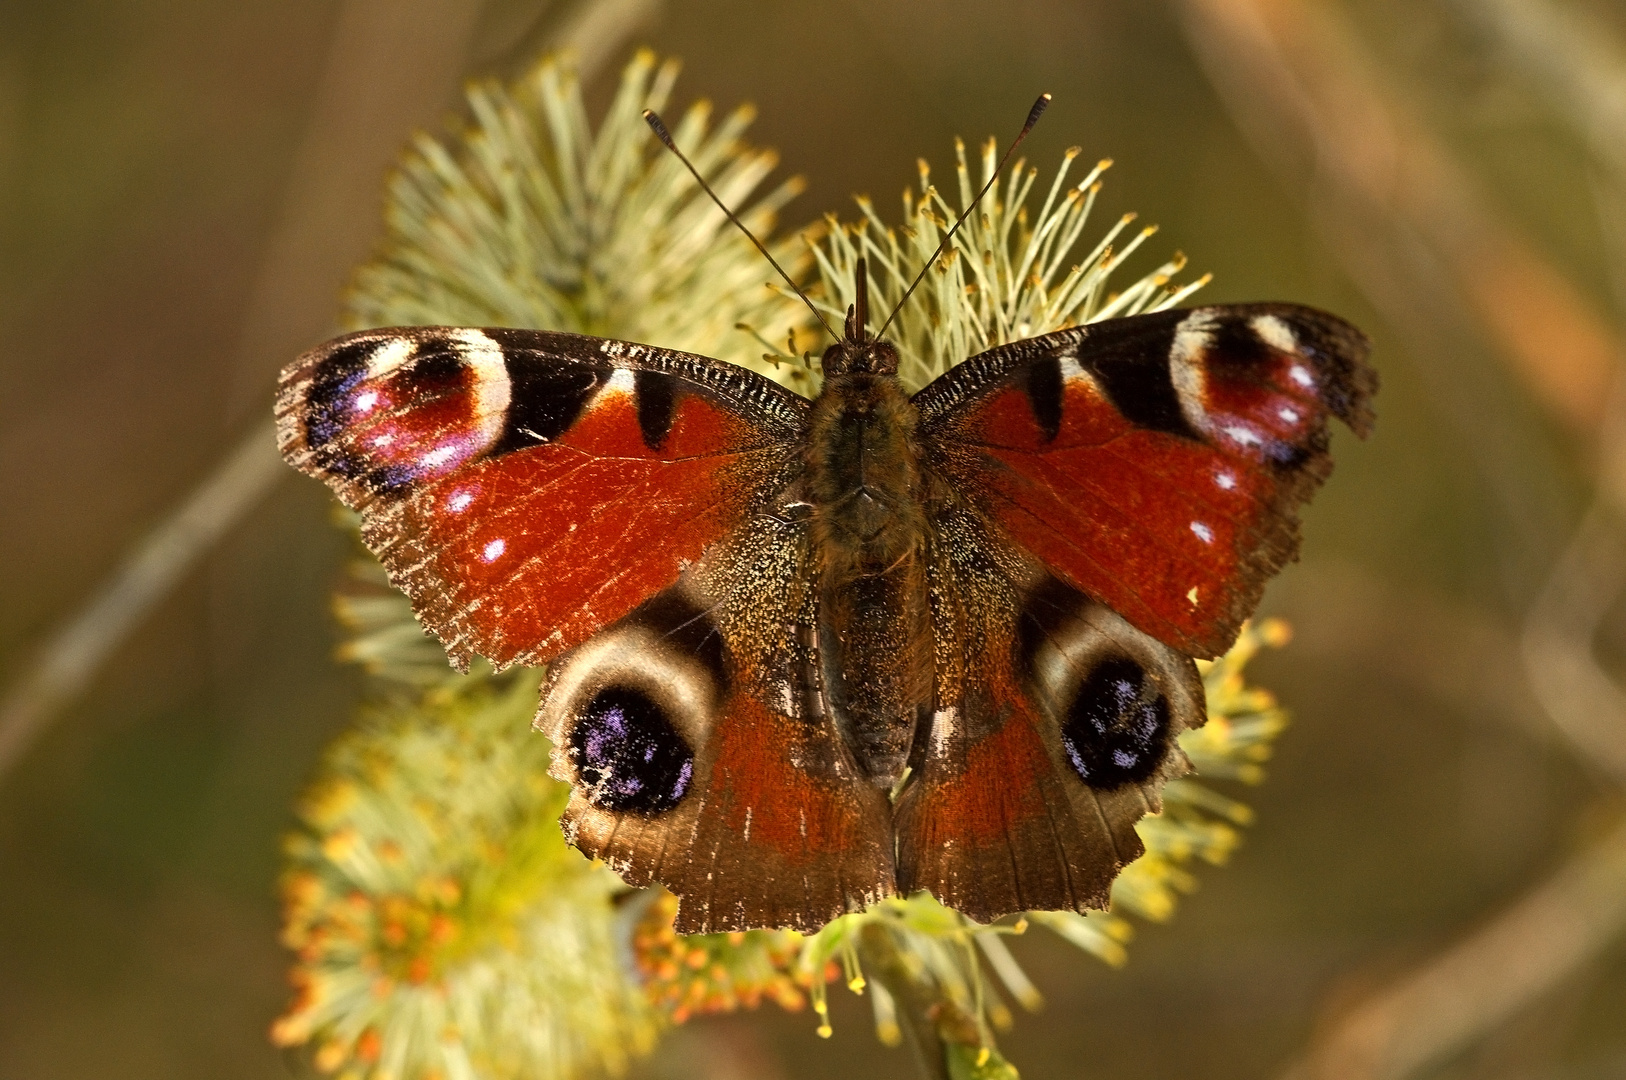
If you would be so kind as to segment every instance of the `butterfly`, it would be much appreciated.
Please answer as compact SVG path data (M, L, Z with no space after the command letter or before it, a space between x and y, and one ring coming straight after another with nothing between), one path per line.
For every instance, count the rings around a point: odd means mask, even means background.
M1115 873L1142 851L1133 823L1158 808L1160 783L1187 770L1176 737L1206 716L1194 658L1222 654L1256 604L1266 580L1297 552L1296 509L1329 474L1328 419L1367 432L1374 381L1361 333L1335 317L1291 304L1252 304L1172 310L1091 324L989 349L908 396L896 381L897 351L853 320L823 358L824 389L810 401L743 367L653 346L538 330L410 327L352 333L309 352L283 372L277 407L281 452L362 514L362 536L461 669L478 653L498 666L549 664L536 724L553 741L553 774L575 786L562 822L570 841L638 886L659 881L681 897L677 929L695 933L773 925L810 929L890 895L923 889L979 922L1020 910L1102 908Z
M1115 874L1143 851L1134 823L1159 809L1162 783L1190 769L1177 738L1207 716L1195 658L1217 657L1231 645L1270 577L1298 552L1298 509L1330 473L1329 421L1368 433L1376 384L1364 335L1343 320L1303 306L1268 303L1174 309L1087 324L987 349L910 395L898 382L898 349L870 330L863 260L842 335L822 356L823 387L812 400L732 363L649 345L537 329L404 327L350 333L307 352L282 372L276 410L281 453L360 513L362 537L460 670L479 654L497 666L548 665L535 724L552 742L551 774L573 786L561 823L568 841L637 887L660 882L680 898L675 929L688 934L774 926L809 931L887 897L922 890L980 923L1019 911L1104 909Z

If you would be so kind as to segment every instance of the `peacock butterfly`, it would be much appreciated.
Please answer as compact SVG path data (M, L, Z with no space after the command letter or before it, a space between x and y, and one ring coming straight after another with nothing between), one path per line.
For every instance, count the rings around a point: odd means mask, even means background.
M479 653L497 666L549 664L535 725L553 741L552 774L574 786L561 823L570 842L638 887L659 881L680 897L679 932L710 932L776 925L807 930L888 896L923 889L979 922L1022 910L1104 908L1115 874L1143 850L1133 825L1160 806L1161 784L1189 769L1176 737L1206 718L1195 658L1222 654L1298 541L1297 509L1329 474L1328 418L1367 433L1376 383L1362 333L1336 317L1292 304L1249 304L1169 310L1088 324L988 349L911 395L899 386L897 349L870 331L861 261L857 301L822 361L824 387L812 401L731 363L647 345L542 330L408 327L350 333L304 354L282 373L276 409L282 454L361 514L363 537L461 670Z

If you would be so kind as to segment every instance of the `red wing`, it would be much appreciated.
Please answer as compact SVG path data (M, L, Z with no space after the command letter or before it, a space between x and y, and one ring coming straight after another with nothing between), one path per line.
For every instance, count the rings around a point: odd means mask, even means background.
M816 575L811 570L806 526L762 514L729 538L683 580L551 664L536 724L554 742L553 775L574 785L562 824L573 845L612 866L631 885L661 882L681 898L676 926L684 934L777 926L813 931L840 914L861 909L895 892L890 814L885 791L866 782L822 704L815 678Z
M1134 825L1144 814L1160 810L1160 785L1189 767L1175 740L1182 730L1203 723L1203 691L1193 663L1048 574L996 534L973 508L943 501L933 522L929 566L936 665L935 700L929 735L916 749L914 774L896 809L899 891L930 890L941 902L983 923L1018 911L1104 909L1114 876L1143 850Z
M812 763L834 761L841 753L832 727L813 727L771 711L748 693L733 692L719 704L707 741L693 748L692 787L669 813L648 813L595 803L595 794L568 762L569 739L584 725L541 728L568 750L556 753L554 775L575 784L561 823L568 840L587 855L603 860L633 887L660 882L681 898L676 924L680 933L712 933L774 926L813 932L841 914L861 910L895 892L887 793L866 784L856 772L820 772Z
M1328 420L1335 415L1364 436L1377 377L1365 363L1367 341L1357 330L1332 316L1297 306L1269 304L1176 310L1094 324L996 348L966 361L916 395L928 463L1011 537L1072 586L1109 606L1138 628L1189 655L1209 657L1223 653L1255 606L1269 576L1297 555L1299 507L1330 472Z
M461 669L478 653L500 666L544 662L677 580L681 570L784 485L806 409L805 400L744 369L686 354L575 335L532 331L408 328L361 332L335 340L303 356L283 373L277 409L280 448L292 465L327 482L346 504L362 512L362 536Z

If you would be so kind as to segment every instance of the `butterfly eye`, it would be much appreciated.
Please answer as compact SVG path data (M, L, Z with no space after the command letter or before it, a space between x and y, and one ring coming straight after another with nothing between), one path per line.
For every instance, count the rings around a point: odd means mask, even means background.
M1112 611L1051 578L1028 598L1021 621L1020 657L1033 697L1057 725L1066 760L1083 784L1104 792L1153 778L1169 757L1178 731L1201 723L1203 698L1200 681L1190 660L1140 631Z
M555 774L575 785L590 806L603 811L658 816L678 808L690 792L697 750L705 741L726 686L725 657L714 623L675 589L662 594L552 663L535 724L555 745Z
M603 810L653 815L674 809L686 795L694 765L694 751L675 729L660 704L635 687L611 686L595 694L571 731L568 752L588 801Z
M1089 787L1108 789L1148 779L1161 762L1167 747L1170 721L1169 699L1138 662L1115 656L1099 662L1074 692L1061 727L1063 747L1074 769Z
M393 333L365 334L321 354L294 392L304 395L299 407L303 441L323 471L360 482L371 494L395 494L420 481L448 475L493 448L504 431L513 386L499 347L480 331L458 329L424 341Z

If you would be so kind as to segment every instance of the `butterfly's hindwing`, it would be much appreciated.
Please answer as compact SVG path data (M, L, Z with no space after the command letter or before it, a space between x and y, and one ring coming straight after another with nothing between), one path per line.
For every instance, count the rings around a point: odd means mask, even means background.
M575 335L500 329L403 328L350 334L306 355L284 372L278 406L280 446L291 464L328 482L346 503L362 512L363 537L461 668L477 653L501 665L542 662L622 615L677 579L679 572L793 477L807 402L752 372L689 354Z
M866 782L821 697L816 633L817 599L805 526L769 514L755 517L673 587L554 662L536 722L555 744L553 774L575 786L562 824L574 845L605 861L633 885L661 882L681 898L676 926L682 933L717 932L769 925L813 930L844 912L860 909L896 891L886 791Z
M1117 872L1143 850L1133 824L1146 813L1158 810L1160 784L1188 766L1175 741L1181 731L1204 722L1202 689L1191 660L1167 648L1060 581L994 531L974 508L944 503L934 518L930 559L932 615L938 674L935 707L927 735L917 748L913 776L896 809L900 890L928 889L942 902L982 922L1022 910L1103 908Z

